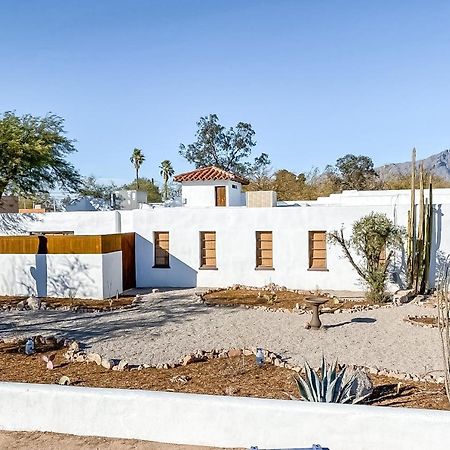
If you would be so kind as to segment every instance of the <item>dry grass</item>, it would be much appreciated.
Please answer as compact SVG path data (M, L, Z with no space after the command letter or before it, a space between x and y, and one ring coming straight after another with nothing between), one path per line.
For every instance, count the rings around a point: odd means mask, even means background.
M230 395L282 399L288 399L292 396L298 397L292 371L266 364L263 368L257 367L253 357L243 357L216 359L171 369L148 369L119 372L106 369L93 363L68 363L63 356L64 350L57 350L54 370L47 370L41 358L42 354L29 356L17 353L0 353L0 381L7 381L55 384L63 374L69 377L74 386L84 386L154 390L223 395ZM443 385L431 384L419 382L401 382L399 394L399 381L393 378L370 375L371 379L376 387L373 404L380 405L424 408L431 409L450 409ZM184 378L187 382L180 382Z
M296 309L297 305L303 309L308 309L309 305L305 301L306 297L316 296L320 296L327 299L324 295L307 293L299 293L291 291L275 291L276 297L272 296L270 292L262 290L242 289L225 289L212 292L204 295L204 299L207 304L230 306L236 305L253 306L264 306L276 309ZM366 300L350 300L339 302L334 299L330 299L322 306L334 309L349 309L358 306L365 306L374 304Z

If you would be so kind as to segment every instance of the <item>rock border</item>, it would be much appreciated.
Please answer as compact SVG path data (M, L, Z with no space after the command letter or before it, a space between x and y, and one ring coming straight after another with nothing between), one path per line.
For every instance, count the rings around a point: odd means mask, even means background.
M209 294L220 291L239 290L264 291L268 292L273 291L278 292L283 291L287 291L299 294L309 294L313 295L318 293L311 291L289 289L284 286L280 286L272 284L263 287L247 286L237 284L226 288L214 288L201 292L196 292L195 295L199 298L199 302L209 307L222 307L260 310L270 312L277 312L303 314L311 312L306 306L300 306L297 308L290 309L284 308L277 308L261 305L245 305L237 304L225 305L208 302L208 301L205 297ZM399 306L390 302L390 303L378 305L361 305L350 308L339 308L321 307L321 314L351 313L367 311L379 309L392 308ZM327 292L320 292L321 296L331 299L336 299L337 297Z
M256 355L257 348L247 348L213 349L208 351L202 350L197 350L185 356L174 363L162 363L154 365L145 364L135 365L131 365L125 360L110 359L103 357L97 353L86 352L78 350L69 349L64 355L70 362L93 362L107 369L120 371L127 370L141 370L149 368L160 369L169 369L220 358L230 358L242 356L249 356ZM441 384L445 382L445 377L428 373L421 375L383 368L354 365L347 365L353 370L361 370L368 374L390 377L402 381L406 381L429 382ZM271 364L277 367L285 368L293 371L297 373L305 373L302 366L291 364L287 359L276 353L268 350L263 350L265 360L265 364Z
M55 307L40 299L39 297L30 296L29 298L19 301L15 306L12 304L5 304L0 307L0 310L7 311L40 311L44 310L59 311L71 311L81 313L99 313L124 310L133 308L142 301L142 295L136 295L131 304L122 306L115 308L109 307L93 308L89 308L82 306L74 305L76 306L63 306Z
M411 325L416 326L420 326L424 328L438 328L437 322L436 324L429 324L423 323L416 321L416 319L420 319L427 318L437 319L437 317L436 316L424 315L415 315L413 316L409 315L403 319L403 321L410 324Z

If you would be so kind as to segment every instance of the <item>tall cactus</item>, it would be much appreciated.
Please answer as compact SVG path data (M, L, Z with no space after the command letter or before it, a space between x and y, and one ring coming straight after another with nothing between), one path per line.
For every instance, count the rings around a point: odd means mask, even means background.
M433 217L432 184L430 175L429 184L429 190L428 199L425 200L424 183L424 175L423 164L420 165L419 182L420 186L419 203L419 218L416 217L415 190L415 175L416 167L415 155L416 157L415 149L413 149L412 160L411 195L411 207L408 213L408 243L407 247L408 257L407 263L408 267L408 286L416 293L425 293L428 288L428 283L430 270Z

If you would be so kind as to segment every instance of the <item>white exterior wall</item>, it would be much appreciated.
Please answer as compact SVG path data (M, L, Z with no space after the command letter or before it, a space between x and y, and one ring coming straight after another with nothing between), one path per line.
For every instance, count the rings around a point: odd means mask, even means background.
M351 232L352 223L373 211L385 213L399 225L406 226L409 198L404 191L387 193L383 191L378 194L361 192L352 203L350 194L345 194L348 203L324 205L312 202L311 206L268 208L161 208L120 212L120 226L122 232L136 231L136 279L138 287L162 286L183 287L203 286L208 287L222 287L237 283L260 286L273 282L290 288L336 290L361 290L362 286L357 275L338 247L327 244L327 271L308 271L309 253L308 232L318 230L330 232L344 227L347 234ZM40 215L40 221L24 224L35 230L39 227L43 230L73 230L79 234L114 233L117 227L116 212L84 212L80 213L51 213ZM449 190L435 190L434 195L436 208L432 253L431 278L436 273L445 257L450 254L450 194ZM274 270L255 270L256 251L255 231L272 231ZM200 231L216 231L217 270L200 270ZM154 249L153 236L154 231L169 231L170 269L153 268ZM402 255L397 255L395 263L401 265Z
M41 297L69 297L102 299L122 292L122 252L114 252L107 254L84 254L80 255L68 254L39 254L35 255L23 254L0 254L0 295L13 295L22 296L35 295Z
M116 252L107 253L101 255L102 259L102 298L110 298L117 294L123 293L122 263L122 254L121 250Z
M275 400L119 389L106 389L66 386L16 383L0 383L0 429L11 431L35 431L118 438L138 439L176 444L188 445L241 448L256 446L260 448L311 448L313 443L332 450L423 450L431 448L446 449L450 440L450 413L446 411L355 405L315 403L284 400Z
M249 285L262 286L271 282L291 288L306 289L338 289L361 290L359 278L338 247L328 245L328 271L308 271L309 253L308 232L315 230L333 231L340 228L343 222L349 232L352 223L373 210L370 206L356 208L344 207L309 208L218 208L213 210L205 209L169 209L154 211L134 211L135 230L139 235L136 247L137 273L137 285L142 287L147 286L197 286L222 287L237 283ZM273 252L274 270L255 270L256 260L256 231L273 231ZM199 235L200 231L216 231L216 248L217 270L199 270L200 260L200 250ZM153 235L152 230L169 231L170 249L170 269L149 268L153 266ZM394 214L393 208L382 208L382 212L393 218ZM397 211L398 217L407 213ZM450 250L450 241L446 244Z
M182 182L182 192L183 206L190 207L215 207L215 187L220 186L226 186L226 206L244 206L243 198L241 194L241 184L237 182L224 180L222 181L209 181L187 182ZM232 184L238 188L236 189L232 188Z

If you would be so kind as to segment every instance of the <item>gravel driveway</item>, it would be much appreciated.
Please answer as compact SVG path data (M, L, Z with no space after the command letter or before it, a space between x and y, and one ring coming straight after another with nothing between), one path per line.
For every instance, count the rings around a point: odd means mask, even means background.
M329 359L338 358L340 362L384 368L418 374L443 368L438 330L409 325L402 320L408 315L435 314L437 310L410 304L400 307L353 313L328 314L320 316L328 328L319 330L307 330L303 327L309 319L309 314L264 311L252 309L221 307L209 307L197 302L194 289L168 291L145 295L143 301L134 308L102 313L77 313L70 311L3 311L0 327L0 337L57 334L81 341L90 350L111 358L125 359L134 364L153 364L174 362L189 353L198 349L209 350L214 348L251 347L260 346L288 357L296 364L302 364L305 358L316 366L323 354Z

